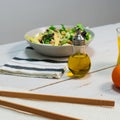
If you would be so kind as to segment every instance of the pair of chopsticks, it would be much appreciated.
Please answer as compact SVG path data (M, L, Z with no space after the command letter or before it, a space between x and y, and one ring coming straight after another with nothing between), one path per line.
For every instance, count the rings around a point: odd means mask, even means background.
M40 94L25 92L20 92L4 91L0 91L0 96L10 97L17 98L29 99L50 101L63 102L71 103L84 104L90 105L105 106L109 106L113 107L115 104L115 102L111 100L102 100L98 99L82 98L74 97L58 96L52 95ZM59 120L63 119L64 120L78 120L77 118L73 118L68 116L66 116L59 114L54 113L47 111L43 111L45 110L38 109L23 105L14 103L13 102L9 102L4 100L0 100L0 105L12 108L23 111L35 114L40 115L45 117L54 119Z

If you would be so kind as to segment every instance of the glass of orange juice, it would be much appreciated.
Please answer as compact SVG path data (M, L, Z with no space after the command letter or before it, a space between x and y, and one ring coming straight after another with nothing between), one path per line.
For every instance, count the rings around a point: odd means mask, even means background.
M119 27L115 30L117 31L117 35L118 47L118 54L117 65L119 65L120 63L120 27Z

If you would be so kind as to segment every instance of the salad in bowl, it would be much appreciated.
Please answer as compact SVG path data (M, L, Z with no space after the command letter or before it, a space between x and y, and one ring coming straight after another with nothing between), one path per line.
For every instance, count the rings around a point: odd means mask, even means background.
M59 57L64 56L68 56L72 54L72 49L73 39L76 34L76 31L80 30L81 34L85 40L86 45L88 45L94 37L94 33L90 30L85 28L82 24L78 24L74 26L70 25L69 26L61 24L62 25L53 25L45 27L38 28L30 31L25 34L25 39L27 40L31 47L32 47L38 52L44 55L50 56L54 56L54 57L58 56Z

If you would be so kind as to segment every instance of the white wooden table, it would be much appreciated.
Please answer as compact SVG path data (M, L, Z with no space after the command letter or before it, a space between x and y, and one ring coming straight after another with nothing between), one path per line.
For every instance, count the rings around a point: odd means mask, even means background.
M73 96L77 97L96 98L114 100L115 102L115 107L111 108L112 107L105 107L85 105L80 104L62 103L55 102L35 101L25 100L13 98L0 97L2 99L9 100L14 102L32 106L37 108L41 108L45 110L71 116L74 117L85 120L119 120L120 118L120 90L116 88L115 87L112 82L111 75L111 73L117 60L117 56L118 52L117 47L117 39L116 28L120 26L120 22L116 24L112 24L98 27L92 28L92 30L95 34L95 38L94 39L90 44L87 49L87 51L90 57L92 62L92 66L89 74L84 77L85 78L77 79L70 79L65 75L60 79L52 79L34 78L22 77L7 75L0 75L0 90L4 90L25 91L32 91L36 93L50 94L55 95ZM20 42L3 45L0 45L0 64L1 66L11 59L12 57L16 56L19 52L24 50L27 45L26 41L22 41ZM20 112L15 111L0 107L0 118L3 120L14 120L12 119L19 120L47 120L47 118L39 117L34 115L30 115Z

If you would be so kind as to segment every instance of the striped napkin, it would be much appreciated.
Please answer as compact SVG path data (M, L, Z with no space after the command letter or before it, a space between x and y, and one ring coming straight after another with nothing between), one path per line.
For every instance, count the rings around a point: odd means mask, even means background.
M25 50L20 52L16 57L12 58L12 60L0 67L0 73L7 74L17 75L22 76L34 77L51 78L61 78L61 77L64 73L67 67L67 58L58 58L48 57L38 54L40 53L35 52L33 48L29 47L25 47L27 48Z

